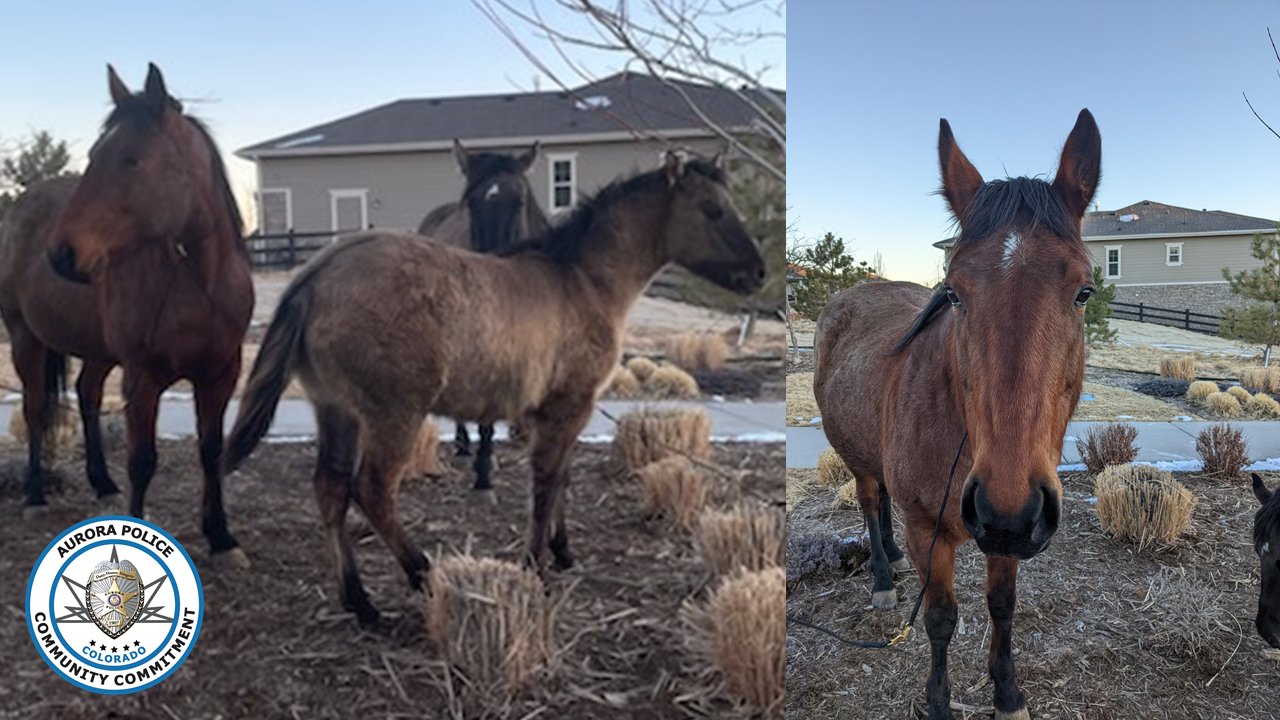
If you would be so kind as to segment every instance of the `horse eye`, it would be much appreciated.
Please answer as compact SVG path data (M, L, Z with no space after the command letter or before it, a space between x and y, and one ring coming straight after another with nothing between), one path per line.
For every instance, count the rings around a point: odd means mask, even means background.
M1075 305L1078 307L1084 307L1094 292L1094 288L1090 287L1084 287L1078 294L1075 299Z
M962 307L962 302L957 293L950 286L943 289L946 297L953 307L959 308Z
M131 156L124 159L124 165L129 168L135 169L139 166L139 162L137 158Z
M723 216L723 208L716 204L706 203L701 206L701 209L707 219L713 222L719 221Z

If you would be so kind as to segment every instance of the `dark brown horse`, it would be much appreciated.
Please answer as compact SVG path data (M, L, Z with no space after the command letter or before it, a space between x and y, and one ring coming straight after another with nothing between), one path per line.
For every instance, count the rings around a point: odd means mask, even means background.
M86 358L86 372L93 369L89 382L82 373L82 408L97 403L105 370L118 363L124 368L131 515L142 517L146 490L156 467L155 427L161 392L180 379L193 383L204 486L202 524L216 561L240 565L246 562L227 526L222 500L220 460L223 414L239 376L242 343L252 311L253 293L247 253L242 242L242 222L217 148L202 124L184 114L180 103L168 94L161 72L151 64L143 93L132 94L109 67L109 88L114 107L89 155L89 166L62 209L28 237L14 239L24 245L23 283L18 289L18 315L5 321L21 330L25 349L19 350L15 335L14 354L26 387L43 390L50 380L39 369L51 365L50 356L70 354ZM47 414L38 401L26 417L38 421ZM61 278L54 278L42 265L50 262ZM32 422L31 438L39 438L41 425ZM39 245L46 243L48 261L40 257ZM101 493L115 490L95 482ZM28 503L44 500L29 494Z
M925 624L933 653L926 697L931 718L950 718L947 649L958 617L952 574L956 547L972 537L988 557L987 600L992 623L989 663L997 719L1030 717L1014 674L1011 641L1018 563L1043 551L1060 522L1062 489L1056 471L1066 427L1083 388L1083 308L1091 294L1092 259L1081 238L1081 222L1100 177L1100 135L1091 113L1083 110L1064 147L1054 183L1023 177L985 183L958 147L945 120L940 123L939 152L944 195L961 229L943 286L932 293L911 283L870 283L839 294L819 318L814 390L831 444L857 477L860 503L871 535L877 606L891 605L894 596L890 561L901 556L891 538L890 494L904 511L908 551L918 572L928 579L924 594ZM948 471L958 456L954 489L947 504Z
M526 152L517 157L508 154L467 151L456 138L453 147L455 158L464 177L464 190L460 201L440 206L427 215L418 228L418 233L452 245L487 253L504 251L518 243L545 232L549 225L526 177L539 152L539 145L536 141ZM480 424L479 429L480 442L474 461L476 476L474 489L492 497L492 443L494 428L489 424ZM470 441L465 421L456 422L455 446L458 457L471 456Z
M501 256L478 254L406 234L375 232L351 236L318 254L295 278L282 297L257 358L224 459L231 470L252 451L266 431L283 390L296 372L317 412L318 458L314 481L322 516L336 555L342 604L367 624L378 619L359 578L344 524L349 501L354 500L399 560L415 589L429 564L417 545L406 537L394 508L398 485L424 414L433 413L479 422L519 420L532 430L533 504L527 557L541 572L549 548L559 568L573 564L564 521L570 452L593 411L596 395L617 364L627 312L655 274L674 262L720 285L745 294L759 288L766 274L763 258L732 206L723 173L715 162L683 160L672 153L661 168L608 186L548 233Z
M1258 611L1256 618L1256 627L1262 638L1272 647L1280 649L1280 488L1274 491L1267 488L1260 476L1256 473L1252 475L1253 490L1261 505L1256 514L1253 533L1254 544L1261 563L1261 586Z

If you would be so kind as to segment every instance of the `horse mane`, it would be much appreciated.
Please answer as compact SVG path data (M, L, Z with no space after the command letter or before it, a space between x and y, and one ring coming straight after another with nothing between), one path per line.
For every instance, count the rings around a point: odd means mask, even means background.
M1256 513L1253 533L1255 546L1255 550L1260 551L1262 547L1268 540L1272 532L1280 528L1280 491L1274 491L1272 496Z
M242 215L230 185L224 162L217 146L205 124L197 118L183 112L181 104L171 98L169 108L180 113L190 122L206 145L211 159L211 171L213 182L232 221L238 241L237 245L243 247L244 224ZM128 121L148 126L155 126L159 119L154 105L147 100L141 92L121 100L114 108L104 122L102 129L103 134L122 123Z
M601 189L592 196L584 199L565 221L552 226L543 234L495 253L501 256L509 256L535 252L543 254L559 265L570 265L578 262L581 257L589 229L595 220L609 207L620 199L637 192L669 187L665 168L658 168L615 180ZM687 161L684 166L686 172L693 172L721 184L727 181L723 170L708 160L698 158Z
M959 225L960 231L954 247L958 249L1009 231L1020 233L1041 225L1052 233L1078 245L1084 251L1078 222L1067 209L1060 196L1050 183L1038 178L1017 177L990 181L980 187L964 212L964 217L954 217L953 225ZM895 353L899 352L924 330L947 302L944 287L940 286L915 319L911 327L894 348Z

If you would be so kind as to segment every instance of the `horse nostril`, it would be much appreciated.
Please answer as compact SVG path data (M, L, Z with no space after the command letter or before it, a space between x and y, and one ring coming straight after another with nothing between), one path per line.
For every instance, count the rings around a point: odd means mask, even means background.
M761 282L765 281L766 275L766 270L764 267L760 267L756 273L756 279Z
M1042 505L1040 512L1045 526L1051 533L1057 530L1060 520L1061 506L1060 499L1047 487L1041 487L1041 501Z

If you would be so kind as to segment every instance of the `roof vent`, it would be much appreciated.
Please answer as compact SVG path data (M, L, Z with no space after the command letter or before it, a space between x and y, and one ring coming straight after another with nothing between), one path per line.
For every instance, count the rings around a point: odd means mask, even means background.
M611 106L611 102L608 96L604 95L594 95L579 99L575 103L575 108L581 111L594 110L607 108Z
M1135 221L1139 219L1139 216L1135 214L1130 213L1128 214L1122 215L1117 219L1121 222L1126 223Z
M325 139L325 135L321 134L314 134L279 142L274 147L278 149L288 149L321 141Z

